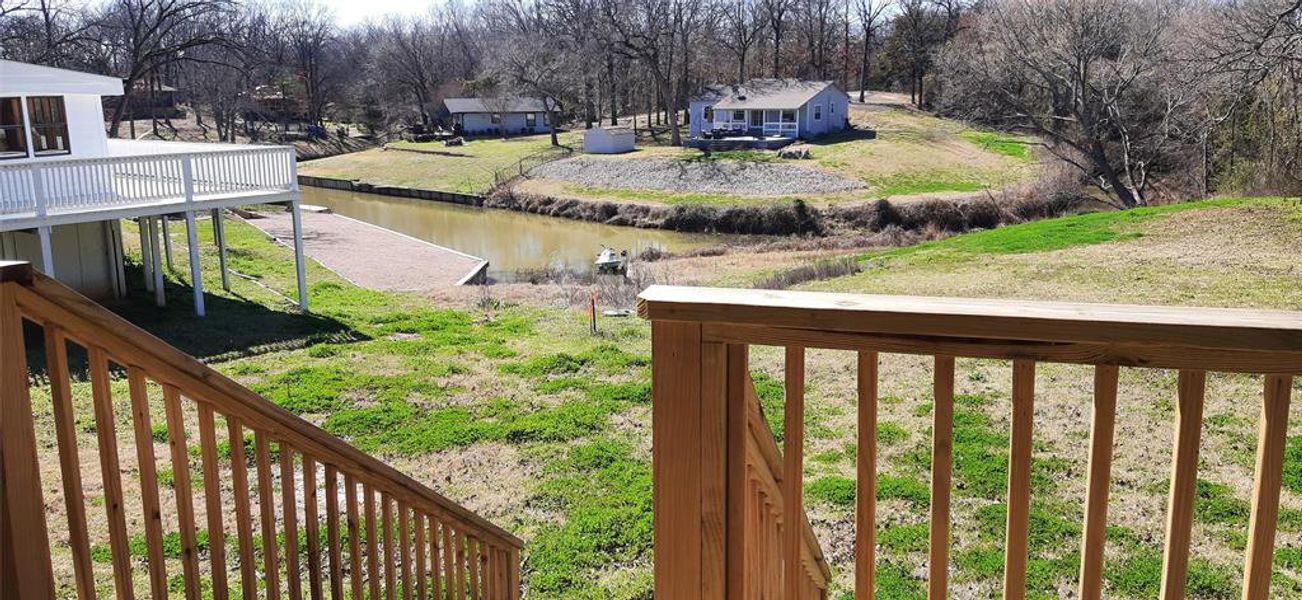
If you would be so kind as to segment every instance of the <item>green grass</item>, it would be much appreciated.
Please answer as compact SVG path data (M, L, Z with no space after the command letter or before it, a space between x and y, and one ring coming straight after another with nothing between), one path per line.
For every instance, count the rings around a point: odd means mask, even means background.
M493 171L511 167L523 158L551 148L549 135L543 134L508 138L479 138L468 140L464 146L446 147L441 143L394 142L395 147L422 150L427 153L375 149L305 162L299 165L299 173L305 175L363 181L368 183L471 194L485 192L493 183ZM578 133L568 132L561 135L561 144L573 146L579 142Z
M964 139L979 146L985 150L1001 155L1026 160L1031 158L1030 146L1034 143L1032 140L1010 136L996 132L975 130L966 130L958 134Z

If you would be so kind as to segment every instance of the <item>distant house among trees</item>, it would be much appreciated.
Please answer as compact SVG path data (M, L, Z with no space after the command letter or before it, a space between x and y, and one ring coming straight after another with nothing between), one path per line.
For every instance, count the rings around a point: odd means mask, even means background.
M177 96L179 90L175 87L165 84L161 78L154 74L137 80L131 85L123 115L123 119L176 118L181 118L186 113L179 107ZM103 101L106 117L110 118L118 99L106 97Z
M690 133L693 139L710 135L729 135L763 137L810 138L841 131L848 127L849 97L832 81L811 81L795 79L753 79L738 85L712 85L690 100Z
M546 104L542 99L522 97L481 98L473 97L445 98L443 102L442 115L457 132L468 134L530 134L548 131L549 127Z

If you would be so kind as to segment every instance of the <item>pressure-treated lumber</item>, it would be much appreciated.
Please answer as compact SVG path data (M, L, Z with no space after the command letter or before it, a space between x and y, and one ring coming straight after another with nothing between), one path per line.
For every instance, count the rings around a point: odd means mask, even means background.
M1103 567L1111 467L1116 414L1116 405L1119 369L1112 365L1100 365L1095 369L1094 386L1094 400L1091 424L1090 444L1085 516L1082 539L1080 583L1080 599L1085 600L1101 600L1103 591Z
M1264 600L1269 597L1274 551L1288 424L1292 378L1287 376L1267 376L1265 384L1264 397L1259 426L1255 481L1252 510L1248 532L1250 536L1245 561L1243 600Z

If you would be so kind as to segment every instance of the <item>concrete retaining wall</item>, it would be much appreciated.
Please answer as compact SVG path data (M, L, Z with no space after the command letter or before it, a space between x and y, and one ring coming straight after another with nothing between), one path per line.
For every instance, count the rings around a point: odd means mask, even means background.
M480 207L484 205L484 197L480 195L455 193L435 190L428 190L398 186L376 185L358 181L354 181L332 178L298 175L299 185L346 191L370 193L381 195L447 202L471 206Z

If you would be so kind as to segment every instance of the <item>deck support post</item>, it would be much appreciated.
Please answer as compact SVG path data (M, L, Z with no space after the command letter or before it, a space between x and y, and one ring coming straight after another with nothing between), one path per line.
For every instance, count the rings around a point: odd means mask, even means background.
M169 220L167 215L163 215L158 217L161 224L161 229L163 244L162 244L166 267L169 272L175 271L173 256L172 240L170 235Z
M193 211L185 213L190 266L195 314L200 317L205 316L205 306L199 250L198 232Z
M159 232L158 217L149 218L149 232L151 255L152 270L156 305L163 308L166 304L165 289L158 236Z
M137 217L136 222L138 226L139 237L141 252L141 261L142 271L145 289L151 293L153 290L153 278L151 260L152 252L148 234L148 217Z
M304 312L309 312L306 279L302 234L302 224L299 199L295 198L290 204L290 210L292 217L295 260L297 279L297 285L300 309Z
M231 290L227 263L226 246L224 235L224 224L222 218L222 209L215 209L211 210L214 239L218 249L219 259L219 267L223 289L228 292Z
M38 233L42 259L42 271L51 278L55 278L55 271L53 257L51 235L51 226L42 226L38 228Z

